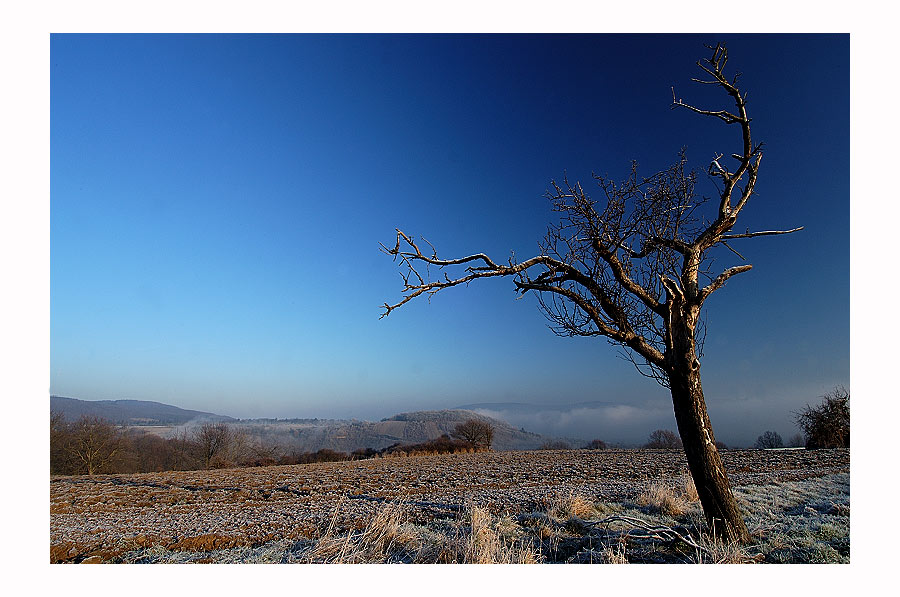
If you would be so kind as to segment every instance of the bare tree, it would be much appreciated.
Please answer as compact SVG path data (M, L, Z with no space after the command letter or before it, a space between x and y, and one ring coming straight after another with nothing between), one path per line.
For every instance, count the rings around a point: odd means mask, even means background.
M451 436L481 447L490 448L493 440L494 432L494 427L489 423L475 419L470 419L457 425L452 433Z
M659 429L652 432L649 437L648 441L644 446L645 448L656 449L682 449L683 445L682 441L677 434L670 430L665 430Z
M767 431L758 437L754 445L754 449L769 449L780 448L784 446L781 436L777 432L771 431Z
M114 424L107 420L96 417L83 415L73 423L70 429L70 442L68 443L70 454L80 470L90 475L105 472L112 472L108 470L120 455L123 445L122 437Z
M695 190L697 174L687 171L684 151L672 167L648 177L639 176L636 164L622 183L594 175L603 201L599 203L588 196L580 183L554 182L548 196L561 219L549 229L537 255L519 263L513 258L503 265L483 253L443 260L429 242L424 253L420 242L398 229L394 246L381 248L400 262L404 283L402 299L394 304L385 303L383 317L419 295L429 297L442 290L490 277L512 277L518 293L534 292L555 333L564 336L603 336L620 347L641 373L651 377L670 390L678 429L708 523L726 539L747 542L750 537L726 477L707 412L700 374L703 332L700 316L705 301L731 278L752 268L746 263L714 271L712 254L725 249L742 261L746 260L732 245L737 240L797 231L802 229L732 232L739 215L753 195L762 158L762 147L752 140L745 93L738 88L738 76L726 77L727 49L722 43L711 49L711 57L696 63L707 77L698 83L717 87L726 94L734 109L702 109L684 102L673 92L673 105L740 129L738 151L730 154L733 165L716 153L706 172L717 188L718 200L711 206ZM452 276L444 272L440 278L431 280L430 268L463 269Z
M207 423L200 426L195 433L195 440L198 445L205 469L209 469L211 465L216 457L226 453L229 448L231 436L231 431L227 424L223 423Z
M843 387L837 387L831 392L822 397L822 401L819 406L815 407L807 405L801 412L795 413L797 426L806 434L806 448L850 448L850 413L849 404L850 394L848 390Z

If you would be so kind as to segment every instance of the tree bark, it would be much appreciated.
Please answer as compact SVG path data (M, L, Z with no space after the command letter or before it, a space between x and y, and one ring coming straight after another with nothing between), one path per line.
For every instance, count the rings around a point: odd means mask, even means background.
M746 543L750 542L750 536L732 491L716 445L712 427L707 412L701 381L699 361L696 357L695 333L696 317L700 309L687 306L680 309L682 297L674 297L670 326L671 340L669 379L675 417L690 470L708 523L713 533L727 541Z

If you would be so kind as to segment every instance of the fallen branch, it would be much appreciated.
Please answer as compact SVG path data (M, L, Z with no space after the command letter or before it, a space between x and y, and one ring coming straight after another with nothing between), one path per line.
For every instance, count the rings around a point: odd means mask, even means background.
M639 534L634 534L632 530L626 532L627 535L640 538L654 539L671 542L680 541L699 551L705 552L706 554L711 555L709 550L696 542L691 536L680 533L671 527L663 525L652 525L637 518L620 515L615 515L596 521L585 522L586 524L594 526L604 525L608 528L611 523L616 522L621 522L632 526Z

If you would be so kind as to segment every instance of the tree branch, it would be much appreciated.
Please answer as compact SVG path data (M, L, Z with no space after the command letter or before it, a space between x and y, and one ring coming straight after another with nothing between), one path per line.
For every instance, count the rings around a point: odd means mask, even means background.
M709 284L700 291L698 295L698 301L702 304L710 294L723 286L728 279L733 276L743 272L749 271L753 266L749 264L745 265L737 266L724 271Z
M762 231L750 233L738 234L726 234L719 236L720 240L727 240L743 238L750 238L762 236L775 235L787 234L799 231L804 229L804 227L798 227L793 229L780 231Z

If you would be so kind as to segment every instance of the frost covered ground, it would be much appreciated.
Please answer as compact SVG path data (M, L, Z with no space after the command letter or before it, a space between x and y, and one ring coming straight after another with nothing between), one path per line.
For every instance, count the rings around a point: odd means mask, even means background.
M849 450L799 451L727 451L722 455L755 543L741 548L713 543L703 535L703 517L687 477L683 454L675 451L511 451L258 468L84 477L51 478L51 562L192 563L459 562L554 563L728 562L849 562Z

